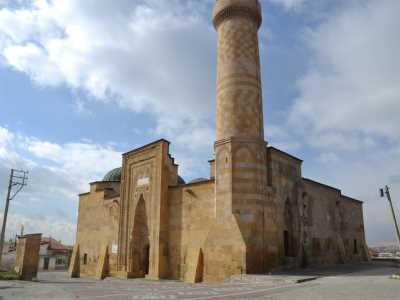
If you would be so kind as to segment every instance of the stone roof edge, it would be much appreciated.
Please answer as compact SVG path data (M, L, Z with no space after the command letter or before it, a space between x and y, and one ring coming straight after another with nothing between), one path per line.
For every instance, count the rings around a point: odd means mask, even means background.
M311 183L312 183L328 188L337 192L339 192L341 198L342 198L345 200L356 202L363 204L364 202L360 200L344 195L340 189L324 184L310 179L309 178L305 178L303 177L302 179Z
M91 185L102 183L120 183L120 181L95 181L90 183L88 184Z
M196 185L202 184L215 182L215 179L208 179L206 180L197 182L182 184L181 185L169 186L169 188L180 188Z
M171 144L168 140L164 139L161 139L154 141L150 143L144 145L134 149L122 154L122 156L124 156L132 153L135 152L143 150L148 147L152 146L158 143L163 142L167 143L169 145Z
M346 200L361 203L359 204L363 204L365 202L360 200L341 194L342 195L340 196Z
M323 183L319 182L316 181L308 178L303 177L302 179L311 183L322 186L323 187L328 188L337 192L341 194L341 190L337 188L333 187Z
M272 146L268 146L267 148L268 150L270 149L276 151L293 159L302 163L303 161L303 160L288 153Z

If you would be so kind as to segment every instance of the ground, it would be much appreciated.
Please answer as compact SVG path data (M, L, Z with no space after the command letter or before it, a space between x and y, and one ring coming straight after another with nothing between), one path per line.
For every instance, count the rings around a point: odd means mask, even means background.
M0 281L0 300L38 299L42 300L53 299L63 300L78 299L96 300L101 299L119 300L136 299L186 299L190 300L211 299L243 299L306 300L318 299L331 300L361 299L365 300L372 299L389 300L400 299L400 280L390 279L391 275L399 271L399 267L380 263L324 268L263 276L246 276L235 278L228 282L221 284L188 284L176 281L120 280L112 278L101 281L89 279L68 279L66 272L48 272L40 273L39 282Z

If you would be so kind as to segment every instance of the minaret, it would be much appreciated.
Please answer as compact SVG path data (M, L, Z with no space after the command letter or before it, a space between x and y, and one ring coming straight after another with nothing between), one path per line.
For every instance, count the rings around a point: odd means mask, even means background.
M260 3L256 0L217 0L214 10L213 23L218 33L217 84L217 141L228 139L233 137L260 140L264 140L260 68L258 40L258 30L262 22Z
M213 14L213 23L218 35L217 82L217 115L216 119L217 127L215 149L216 162L215 167L216 186L215 190L216 202L216 222L222 224L232 223L239 228L242 240L245 244L245 262L243 266L245 273L260 273L265 270L266 244L266 233L265 224L272 221L266 220L265 212L271 216L271 204L267 194L266 142L264 140L262 98L258 34L262 19L260 4L258 0L217 0L215 6Z

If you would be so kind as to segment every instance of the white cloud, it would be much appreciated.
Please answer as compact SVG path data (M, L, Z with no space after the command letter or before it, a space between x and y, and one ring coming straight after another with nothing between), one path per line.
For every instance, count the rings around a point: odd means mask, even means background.
M36 0L20 9L0 9L0 53L10 66L27 74L40 85L66 85L75 90L83 91L99 101L110 101L132 111L152 113L157 119L156 133L168 136L191 151L210 151L214 133L213 123L215 90L215 37L209 18L201 15L209 1L186 0L100 1L53 1ZM351 191L353 196L369 201L366 209L368 216L367 225L373 230L374 218L384 221L382 226L390 226L384 208L375 204L373 196L377 187L398 173L400 128L398 124L399 106L400 59L398 55L399 2L395 0L369 1L349 1L344 8L332 13L317 26L310 29L303 39L314 58L308 71L298 83L299 94L289 112L290 123L279 127L271 125L265 131L274 144L289 150L301 148L297 141L306 142L311 149L318 152L315 157L315 178L342 187L344 192ZM112 147L97 145L89 141L59 144L28 137L19 140L22 146L7 144L3 128L3 139L0 132L0 166L30 165L35 171L37 182L31 184L36 198L50 193L46 188L53 187L51 193L67 199L76 199L76 193L87 188L87 182L98 179L109 169L120 163L117 151ZM184 162L182 172L191 176L199 165L188 152L177 153L178 162ZM307 1L293 0L269 0L289 10L298 10ZM78 110L86 107L79 101ZM29 158L24 155L22 149L29 152Z
M156 1L152 0L136 1L81 1L77 0L55 1L33 0L30 5L17 9L0 8L0 52L8 64L17 70L26 73L38 84L48 86L66 85L72 88L84 91L90 96L100 101L110 101L118 103L121 107L139 112L146 112L154 115L158 121L157 130L168 136L178 136L183 129L197 128L201 124L203 132L209 130L209 120L213 118L214 84L215 62L215 35L209 18L203 18L202 13L208 6L210 1Z
M59 219L49 216L43 215L35 217L32 217L21 214L10 214L7 219L7 230L9 233L8 237L13 237L14 234L20 234L22 224L24 227L24 233L42 233L42 236L52 237L62 241L63 242L71 245L74 240L76 229L76 225L72 223L58 220ZM2 216L0 216L0 220L2 223Z
M8 225L7 230L9 236L21 223L25 224L27 232L41 232L46 235L51 235L56 238L72 243L75 232L75 218L77 211L78 193L86 192L89 188L88 183L94 181L101 180L105 173L112 169L121 165L121 153L111 146L102 146L89 141L73 143L58 144L11 132L5 128L0 127L0 184L0 198L4 198L7 187L7 179L11 168L24 169L29 171L28 184L13 202L11 212L14 216Z
M58 70L55 65L48 62L45 52L37 46L29 43L23 46L10 46L4 49L3 54L5 58L8 62L10 64L19 71L25 72L31 76L35 81L40 82L46 82L47 85L55 86L61 83L62 79L59 74ZM40 65L40 69L36 68Z
M289 10L293 10L297 9L303 5L307 0L270 0L268 1L274 4L281 5L284 9Z
M301 145L298 140L296 140L294 136L290 134L290 131L284 126L279 126L271 124L268 124L265 128L265 138L271 145L284 151L293 151L298 149L302 146Z
M291 125L303 128L314 136L322 140L329 134L334 144L350 144L350 148L356 150L378 144L384 139L394 142L400 142L400 126L398 126L398 117L400 113L400 103L399 99L400 91L400 57L397 52L400 47L399 31L400 21L397 13L400 9L400 2L396 0L376 1L350 2L349 6L329 18L316 28L310 29L305 36L305 42L310 49L314 59L307 73L299 82L299 89L300 95L296 100L290 114Z
M89 181L100 180L99 175L104 174L106 171L122 165L121 157L121 153L110 146L103 146L90 143L68 143L60 145L46 141L42 141L35 139L28 139L26 142L26 149L38 158L43 159L48 163L48 166L51 170L59 172L71 177L78 181L83 182L86 188Z
M322 164L335 163L339 161L337 154L330 152L326 153L321 153L321 154L318 159Z
M370 1L349 1L305 32L303 42L310 51L312 59L308 70L300 79L297 85L299 94L289 112L289 122L280 129L291 133L294 139L305 141L305 147L311 154L311 161L306 160L304 165L305 175L340 188L347 194L365 201L365 213L367 236L372 243L383 241L395 241L392 220L387 207L377 195L378 188L393 181L393 192L399 194L400 188L392 178L396 178L400 164L400 128L399 124L400 106L400 57L397 52L400 47L399 31L400 23L398 16L400 9L400 2L396 0Z
M3 127L0 127L0 147L4 147L9 141L13 139L13 134L7 129Z

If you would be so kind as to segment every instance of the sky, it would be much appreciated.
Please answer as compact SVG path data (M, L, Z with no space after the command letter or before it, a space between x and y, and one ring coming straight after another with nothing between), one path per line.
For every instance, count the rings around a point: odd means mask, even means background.
M10 168L29 169L29 185L11 202L6 238L16 235L23 223L26 233L39 232L71 244L75 237L78 202L78 194L89 190L89 182L99 180L110 170L121 165L121 154L162 137L171 141L171 154L176 158L181 176L186 180L209 175L207 160L212 159L215 127L216 35L211 22L213 0L0 0L0 199L5 199ZM263 22L259 32L263 87L265 137L269 144L303 159L303 176L338 187L344 194L364 201L364 216L368 244L373 245L396 243L396 236L387 201L378 197L378 188L389 184L398 214L400 206L400 55L400 0L262 0Z

